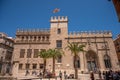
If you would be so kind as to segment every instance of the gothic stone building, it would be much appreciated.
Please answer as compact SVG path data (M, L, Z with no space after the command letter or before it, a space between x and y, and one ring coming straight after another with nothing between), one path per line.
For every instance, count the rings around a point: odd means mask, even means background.
M12 66L12 61L11 63L12 58L13 48L14 40L13 39L9 37L5 34L1 32L0 33L0 74L3 75L11 74Z
M117 55L119 63L118 64L120 67L120 33L114 41L114 43Z
M79 73L83 72L96 71L100 70L102 71L111 69L116 70L118 70L119 66L117 65L118 61L114 45L112 38L112 33L109 31L104 31L82 32L72 32L68 33L68 18L66 17L51 17L50 22L50 29L46 29L42 30L43 29L31 30L17 30L16 35L14 47L13 62L14 63L13 68L13 76L24 75L25 75L27 69L31 75L33 70L34 71L38 72L43 69L43 59L37 56L37 54L41 49L58 48L62 49L64 51L65 55L56 60L55 69L56 67L56 73L57 75L60 70L63 71L65 71L70 74L75 72L74 71L73 60L73 56L69 50L65 49L68 43L67 43L69 39L69 42L78 42L81 44L87 45L86 46L84 49L87 51L85 52L80 52L79 57L77 57L77 62ZM48 59L47 62L47 69L50 70L52 69L52 59Z

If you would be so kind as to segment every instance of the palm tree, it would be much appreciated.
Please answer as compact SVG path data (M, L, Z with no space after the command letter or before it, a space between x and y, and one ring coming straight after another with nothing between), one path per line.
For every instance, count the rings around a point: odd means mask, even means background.
M52 72L54 75L55 71L55 59L56 59L64 54L64 52L62 50L58 49L50 49L49 48L48 53L50 53L51 58L52 56L53 61L53 65L52 69L53 71Z
M79 55L78 56L79 52L84 52L84 49L82 49L86 46L84 45L79 45L79 43L75 42L77 43L72 43L68 42L68 44L66 48L69 50L70 50L74 57L74 61L75 67L74 65L75 71L75 79L78 79L78 72L77 65L75 64L77 60L77 58Z
M42 59L43 58L44 63L43 76L44 77L45 77L46 67L46 62L49 57L50 59L50 54L47 52L49 51L44 49L42 50L38 53L38 57L39 55Z

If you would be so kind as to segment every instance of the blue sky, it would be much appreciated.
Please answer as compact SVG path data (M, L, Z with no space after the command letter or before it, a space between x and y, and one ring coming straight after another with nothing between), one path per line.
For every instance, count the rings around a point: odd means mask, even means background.
M6 33L10 36L15 37L16 30L19 28L30 29L46 28L50 28L50 23L49 21L51 16L68 16L69 20L69 24L68 25L69 31L93 31L98 30L96 31L107 30L111 30L113 34L113 38L115 38L119 33L120 35L120 22L118 22L118 19L112 1L104 0L0 0L0 32L2 32ZM56 8L60 8L60 12L56 13L57 14L52 13L52 11Z

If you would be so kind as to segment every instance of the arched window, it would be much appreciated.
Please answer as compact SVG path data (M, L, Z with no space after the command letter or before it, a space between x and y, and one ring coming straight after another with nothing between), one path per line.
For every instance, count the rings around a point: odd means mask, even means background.
M97 60L98 62L97 57L97 56L95 52L92 50L88 50L86 54L87 64L88 70L91 71L96 71L98 67L97 66Z
M111 64L110 58L106 53L104 56L104 61L106 69L107 68L111 68L112 67Z

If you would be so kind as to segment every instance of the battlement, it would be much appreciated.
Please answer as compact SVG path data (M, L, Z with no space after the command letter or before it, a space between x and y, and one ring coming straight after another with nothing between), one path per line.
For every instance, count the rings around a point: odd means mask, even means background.
M65 16L53 16L52 18L51 16L50 22L68 22L68 17L67 16L63 17Z
M17 29L17 32L48 32L50 30L46 28L47 29Z
M110 31L82 31L78 32L69 32L68 36L71 37L80 37L78 36L87 37L92 37L97 36L95 37L99 36L97 37L103 37L103 35L106 37L112 37L112 32Z
M37 34L35 35L40 34L50 34L50 30L48 29L17 29L16 35L22 35L27 34L25 35L30 34L28 35Z

